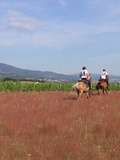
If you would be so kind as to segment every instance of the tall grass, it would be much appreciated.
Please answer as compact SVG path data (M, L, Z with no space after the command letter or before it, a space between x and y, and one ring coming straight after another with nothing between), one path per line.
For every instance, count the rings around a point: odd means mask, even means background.
M108 96L93 96L89 99L83 96L82 100L78 102L74 96L69 98L68 92L7 92L3 93L0 93L0 154L1 160L120 160L120 135L119 137L120 130L120 96L118 91L116 94L112 93Z

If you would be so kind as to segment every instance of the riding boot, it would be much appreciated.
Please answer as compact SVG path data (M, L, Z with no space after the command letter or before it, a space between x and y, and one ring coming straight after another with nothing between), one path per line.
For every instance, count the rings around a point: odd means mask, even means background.
M107 82L107 89L110 90L109 85L110 87L108 80Z
M90 81L88 82L89 88L89 92L91 92L92 91L91 86L91 82Z

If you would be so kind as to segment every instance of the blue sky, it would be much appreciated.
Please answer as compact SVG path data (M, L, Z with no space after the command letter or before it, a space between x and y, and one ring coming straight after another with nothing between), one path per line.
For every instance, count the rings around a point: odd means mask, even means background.
M0 63L5 63L20 68L25 69L45 71L52 71L57 73L70 74L79 73L82 67L85 65L90 73L101 73L102 69L106 69L109 74L118 75L120 76L120 8L120 0L18 0L0 0Z

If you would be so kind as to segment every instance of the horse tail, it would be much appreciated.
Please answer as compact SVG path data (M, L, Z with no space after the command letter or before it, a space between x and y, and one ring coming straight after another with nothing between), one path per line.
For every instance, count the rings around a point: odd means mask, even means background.
M76 84L72 86L72 91L76 91L78 87L78 83L76 83Z
M96 88L96 90L100 89L100 83L98 81Z

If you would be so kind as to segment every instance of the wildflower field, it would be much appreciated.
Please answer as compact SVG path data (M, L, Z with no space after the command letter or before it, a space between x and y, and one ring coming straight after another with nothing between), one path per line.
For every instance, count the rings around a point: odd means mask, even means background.
M104 95L102 94L98 95L96 91L93 91L91 98L86 99L86 94L83 94L80 101L77 100L77 95L68 91L42 91L24 92L21 91L17 92L0 92L0 159L3 160L119 160L120 158L120 91L110 91L108 95Z

